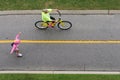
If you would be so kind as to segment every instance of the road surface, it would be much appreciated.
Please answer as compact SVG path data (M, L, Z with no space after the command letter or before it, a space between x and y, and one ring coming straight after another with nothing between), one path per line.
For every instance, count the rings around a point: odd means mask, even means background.
M64 31L57 28L55 29L40 30L35 28L34 25L35 22L41 19L41 15L7 15L3 16L0 16L0 70L87 70L110 70L108 71L116 70L120 70L120 43L116 42L120 40L120 15L62 15L63 20L68 20L72 22L73 26L70 30L68 30ZM73 43L66 44L67 43L47 43L28 43L30 42L25 43L21 43L20 46L21 53L23 53L23 57L21 58L17 58L15 54L10 55L9 53L11 48L10 43L7 43L4 41L9 40L13 40L15 36L18 32L22 32L21 37L22 40L32 40L34 41L49 40L53 41L60 40L72 41ZM96 43L96 41L104 41L105 39L105 43ZM77 40L82 40L82 42L80 43L74 43ZM110 41L115 41L115 43L107 43ZM90 43L87 41L91 41L91 40L94 42ZM56 17L58 16L56 15L52 15ZM84 43L84 39L87 43Z

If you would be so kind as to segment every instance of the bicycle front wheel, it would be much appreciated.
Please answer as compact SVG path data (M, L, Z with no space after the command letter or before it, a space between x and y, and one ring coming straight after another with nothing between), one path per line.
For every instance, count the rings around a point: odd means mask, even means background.
M42 21L39 21L35 22L35 27L39 29L43 30L48 28L48 24Z
M63 22L59 22L57 26L59 26L57 27L63 30L67 30L71 28L72 27L72 23L68 21L61 21Z

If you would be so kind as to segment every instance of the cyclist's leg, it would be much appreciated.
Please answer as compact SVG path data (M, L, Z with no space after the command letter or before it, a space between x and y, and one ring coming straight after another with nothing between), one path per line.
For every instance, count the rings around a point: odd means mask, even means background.
M45 22L49 25L47 26L50 27L52 26L52 21L49 21Z
M55 21L56 19L54 17L50 16L51 20L52 20L50 24L52 28L55 26Z
M51 20L52 18L52 23L56 23L55 22L56 19L54 17L50 16Z
M50 20L51 18L54 22L56 19L52 16L50 16Z

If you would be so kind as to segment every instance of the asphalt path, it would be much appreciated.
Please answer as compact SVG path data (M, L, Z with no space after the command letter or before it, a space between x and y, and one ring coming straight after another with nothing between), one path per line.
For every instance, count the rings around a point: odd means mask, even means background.
M61 30L56 27L55 29L40 30L35 28L34 25L35 22L41 19L41 15L3 15L5 16L0 16L0 40L3 40L3 43L0 43L0 70L87 70L110 70L108 71L116 70L120 70L120 51L119 53L120 48L120 44L116 42L117 43L111 44L113 43L102 43L96 44L95 42L91 43L83 44L85 43L75 43L77 44L71 43L67 44L63 43L56 44L50 43L51 44L45 43L21 43L20 46L21 53L23 53L23 57L21 58L17 58L15 54L10 55L10 50L11 48L10 43L5 43L4 40L13 40L15 36L18 32L22 32L21 36L21 40L35 40L39 41L44 40L67 40L65 41L74 40L83 40L89 41L93 40L94 41L98 40L99 41L104 40L108 41L115 40L119 41L120 39L120 25L120 15L62 15L63 20L67 20L72 22L73 26L70 30ZM57 15L53 15L53 16L58 17Z

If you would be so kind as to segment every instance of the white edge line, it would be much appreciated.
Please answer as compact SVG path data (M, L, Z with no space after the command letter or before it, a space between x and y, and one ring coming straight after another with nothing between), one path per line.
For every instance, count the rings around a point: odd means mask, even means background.
M0 74L120 74L120 72L103 72L99 71L101 72L97 71L0 71Z

